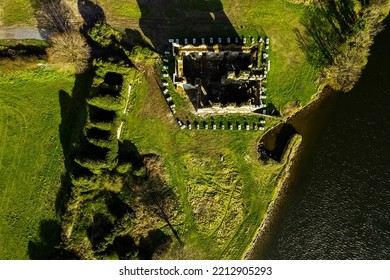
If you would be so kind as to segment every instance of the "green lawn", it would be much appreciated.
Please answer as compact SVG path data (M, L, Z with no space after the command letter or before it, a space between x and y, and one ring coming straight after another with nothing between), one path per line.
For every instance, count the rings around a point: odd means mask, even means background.
M29 259L29 246L32 254L37 254L35 245L40 241L40 232L45 235L50 228L55 228L55 223L58 219L55 207L57 193L61 184L61 176L64 172L63 153L59 135L59 126L61 122L61 113L59 101L59 90L71 92L74 82L74 78L49 71L36 70L27 72L14 72L10 74L2 74L0 82L0 190L0 259Z
M119 17L131 19L137 19L141 17L141 12L136 0L98 0L97 3L102 6L105 11L106 14L116 16L114 17Z
M26 25L30 26L34 25L35 21L33 10L29 0L0 0L0 25L10 26L15 25Z

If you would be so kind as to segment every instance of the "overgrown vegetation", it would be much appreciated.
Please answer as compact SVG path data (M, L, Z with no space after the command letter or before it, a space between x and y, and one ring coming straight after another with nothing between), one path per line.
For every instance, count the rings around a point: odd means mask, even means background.
M86 103L88 115L82 137L77 145L71 176L71 194L62 224L63 248L74 257L86 259L97 258L239 258L251 239L251 234L242 239L241 231L254 233L265 212L282 165L271 163L267 166L277 176L271 176L257 159L255 141L263 132L227 132L217 131L190 136L179 130L172 120L153 72L155 54L138 47L133 50L121 45L122 37L118 35L110 42L104 37L93 35L96 43L110 53L129 56L145 75L113 56L115 63L106 57L94 61L94 76ZM209 144L203 148L198 144L205 141ZM122 252L125 245L121 242L126 242L128 251ZM273 122L267 122L267 127L273 126ZM261 199L257 199L259 193L265 196ZM220 137L224 138L223 145L219 142ZM244 137L247 141L237 141ZM264 176L254 175L264 172ZM112 205L113 200L119 209ZM122 107L129 107L128 112Z
M382 29L381 22L387 9L388 1L358 1L354 0L342 1L328 0L330 1L318 1L315 6L308 9L305 15L302 19L302 24L304 27L304 32L297 31L298 38L301 46L311 63L318 66L321 72L320 84L327 85L336 90L349 91L360 77L362 70L366 64L369 53L369 49L373 42L374 37Z
M169 245L172 236L181 243L179 235L172 224L178 215L176 206L178 202L171 188L163 177L160 160L157 156L140 156L136 148L128 139L121 139L124 117L128 113L126 109L130 98L131 85L140 74L129 64L128 47L121 45L122 34L107 25L98 23L88 32L93 47L104 50L104 56L93 60L94 77L86 100L87 116L82 137L78 139L77 148L74 154L74 162L70 166L71 192L62 221L62 255L85 259L128 258L150 258L164 244ZM160 230L164 225L168 226L168 233ZM144 220L147 216L146 226ZM160 240L157 244L156 237Z

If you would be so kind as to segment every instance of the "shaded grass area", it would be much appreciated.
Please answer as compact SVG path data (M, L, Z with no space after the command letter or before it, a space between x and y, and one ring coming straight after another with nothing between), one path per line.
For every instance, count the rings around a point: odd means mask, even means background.
M249 245L266 211L268 204L271 200L278 176L284 166L270 162L266 166L257 159L257 141L263 133L259 131L198 131L180 130L169 111L168 107L158 87L153 88L150 81L140 75L138 78L140 82L133 90L132 109L126 120L126 128L122 137L130 140L138 147L140 154L157 154L164 158L164 166L168 179L168 183L172 186L180 201L180 218L175 226L185 245L183 249L174 245L164 258L179 258L236 259L240 258ZM276 121L268 121L267 127L274 125ZM155 110L147 110L151 106Z
M58 223L59 218L56 213L56 197L61 185L61 176L64 172L63 155L59 133L59 125L61 121L61 112L58 91L63 90L71 92L75 79L49 70L16 71L6 74L1 68L2 74L0 85L0 132L2 136L0 140L0 202L2 206L0 212L0 259L10 259L47 258L52 251L52 247L56 241L59 228Z

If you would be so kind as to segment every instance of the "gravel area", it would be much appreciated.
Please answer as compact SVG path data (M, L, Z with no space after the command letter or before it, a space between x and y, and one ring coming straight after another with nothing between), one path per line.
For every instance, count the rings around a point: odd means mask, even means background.
M25 27L19 28L4 28L0 27L0 39L30 39L47 40L48 36L47 32L46 34L42 32L37 28L29 28Z

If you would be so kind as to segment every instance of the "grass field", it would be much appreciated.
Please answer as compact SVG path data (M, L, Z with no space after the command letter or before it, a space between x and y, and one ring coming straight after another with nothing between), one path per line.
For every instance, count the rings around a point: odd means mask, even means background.
M0 0L0 25L10 26L15 25L26 25L30 26L34 25L35 21L32 8L29 0Z
M59 135L59 126L61 122L61 113L59 101L59 90L71 92L74 82L73 77L66 76L50 71L41 70L17 71L5 74L1 68L0 91L0 196L0 259L28 259L31 254L36 254L34 244L40 243L40 235L46 230L48 225L53 224L58 220L55 207L57 194L61 183L61 176L64 171L63 153Z
M232 131L180 130L172 117L160 91L153 87L153 83L140 76L140 84L133 89L133 105L124 129L123 139L129 139L136 145L141 154L159 154L164 160L164 165L167 172L169 182L174 188L180 200L182 216L177 227L188 247L179 257L175 247L165 258L187 258L236 259L241 257L248 245L266 212L267 207L273 196L278 176L283 168L281 164L271 163L265 165L257 159L256 143L263 133L259 131ZM267 127L274 125L276 121L267 121Z
M266 213L268 206L275 194L276 185L285 165L270 161L266 165L257 159L257 141L262 137L262 131L180 130L170 112L155 80L151 66L140 65L145 75L138 73L138 81L132 90L130 112L124 119L121 141L131 140L142 155L155 154L161 157L167 181L178 197L178 211L172 222L185 244L184 249L174 244L162 258L238 259L242 257ZM61 186L61 175L65 172L62 139L68 151L71 134L67 129L78 125L73 117L62 119L64 110L78 112L77 98L67 103L68 107L61 109L59 93L66 102L74 86L81 92L87 83L83 80L55 72L47 68L39 69L31 59L0 61L0 185L0 259L20 259L44 257L55 242L53 238L59 219L56 207L57 194ZM197 23L196 15L215 17L224 14L237 34L245 36L267 35L271 41L270 48L271 70L268 76L267 100L283 113L290 112L308 103L317 90L315 82L317 70L309 64L299 46L295 31L301 27L300 22L306 8L302 5L293 4L286 0L223 0L208 1L206 6L195 0L182 3L185 10L163 4L161 11L165 20L188 20L187 26L175 26L172 35L192 36L186 29L190 23ZM153 22L156 11L160 13L159 6L139 6L140 0L97 0L110 24L121 29L134 28L146 34L139 24L140 18ZM0 25L13 26L34 24L34 16L28 0L0 0ZM167 234L171 234L166 225L145 211L144 216L128 230L147 235L156 225ZM276 124L280 119L267 119L266 130ZM67 0L76 9L75 1ZM148 38L150 42L157 42L156 38ZM193 15L187 18L190 7ZM222 28L212 31L216 33L221 32Z

